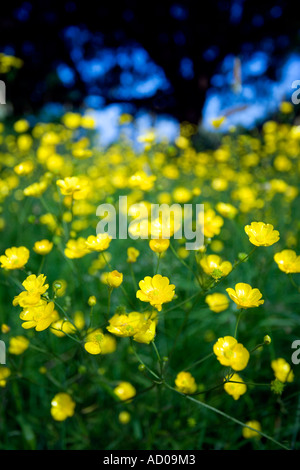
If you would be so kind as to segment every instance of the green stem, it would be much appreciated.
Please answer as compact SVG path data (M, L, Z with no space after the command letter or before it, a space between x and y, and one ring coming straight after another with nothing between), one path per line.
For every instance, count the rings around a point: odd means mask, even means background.
M237 333L238 327L241 317L243 310L244 309L241 309L237 318L236 325L235 324L234 338L238 337L237 336Z

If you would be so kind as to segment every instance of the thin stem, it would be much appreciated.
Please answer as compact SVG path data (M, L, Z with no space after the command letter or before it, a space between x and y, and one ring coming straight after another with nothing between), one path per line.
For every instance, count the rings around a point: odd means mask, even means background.
M169 389L173 391L191 401L202 407L222 416L243 427L245 427L251 430L256 432L267 439L286 450L290 450L290 449L276 440L270 436L256 429L255 429L239 420L208 404L198 400L192 397L193 396L186 395L172 387L166 383L165 382L165 386Z
M236 325L235 324L234 338L238 337L237 336L237 333L238 327L241 317L243 310L244 309L241 309L237 318Z

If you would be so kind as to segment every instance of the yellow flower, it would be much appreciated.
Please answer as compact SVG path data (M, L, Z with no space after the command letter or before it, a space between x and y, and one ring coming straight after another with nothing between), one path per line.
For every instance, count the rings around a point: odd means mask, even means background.
M89 253L90 253L89 249L87 248L85 239L83 237L79 237L77 240L73 239L71 239L67 242L66 247L64 251L66 257L70 259L82 258L84 256Z
M287 249L277 253L274 255L274 259L277 264L279 269L284 272L288 274L289 273L300 273L300 256L297 256L296 252L293 250Z
M243 370L247 366L249 359L250 355L247 349L240 343L238 343L236 339L230 336L226 336L223 338L219 338L213 347L213 351L217 358L220 363L225 366L230 366L233 370L238 371Z
M36 253L42 255L46 255L51 251L53 247L53 243L46 239L45 239L35 242L33 249Z
M164 239L160 238L158 239L152 239L149 241L149 245L152 251L156 252L157 253L162 253L166 251L169 247L170 243L169 239Z
M211 238L214 236L219 234L224 223L224 220L219 216L215 214L214 210L210 209L209 209L205 211L204 212L204 223L203 232L205 237Z
M11 374L11 372L9 368L8 367L0 366L0 387L5 387L7 382L7 380L6 380Z
M101 345L104 337L103 333L101 329L98 329L88 332L84 346L87 352L93 355L97 355L101 353L102 349Z
M225 276L230 273L232 269L232 265L230 262L226 261L222 261L221 257L217 255L211 254L213 255L208 255L203 257L200 261L200 264L203 269L205 273L211 276L216 279Z
M127 250L127 262L130 263L135 263L137 259L140 254L139 250L138 250L133 247L129 247Z
M233 219L237 213L238 211L234 206L228 203L219 202L216 206L217 211L224 217L229 217L227 218Z
M213 127L217 129L223 124L226 119L226 117L225 116L222 116L212 119L211 123Z
M12 247L5 250L5 255L0 256L0 259L1 267L8 270L20 269L23 268L28 261L30 254L29 250L26 247L23 246L19 247Z
M67 419L68 417L72 417L74 414L76 405L69 394L65 393L59 393L54 396L54 397L51 402L51 414L54 420L59 421L63 421Z
M140 328L141 318L141 314L138 312L132 312L128 314L116 314L112 316L109 320L109 326L107 326L107 330L111 333L117 336L122 337L129 337L133 336L138 332Z
M127 424L129 421L130 423L131 417L130 413L126 411L123 411L119 413L119 417L118 418L120 423L123 424Z
M185 394L191 394L195 393L197 389L197 385L193 376L188 372L183 371L178 373L176 378L175 380L175 384L178 391Z
M111 241L111 237L106 233L102 233L95 236L90 235L87 239L85 243L86 243L87 250L100 252L106 250L109 246Z
M104 334L101 343L101 354L109 354L113 353L116 349L117 348L117 344L116 340L113 336L108 334Z
M46 181L39 181L41 182L36 182L32 184L25 188L23 192L25 196L32 197L39 197L45 192L47 188L47 184Z
M59 187L62 194L62 195L69 196L73 196L75 192L81 191L80 180L78 177L66 177L66 178L62 180L58 180L56 183L58 187Z
M213 293L215 294L210 294L205 297L205 301L213 312L218 313L223 311L227 309L229 305L229 301L228 298L225 294L217 293Z
M123 401L127 400L126 401L132 398L136 395L136 390L133 385L128 382L122 381L124 382L119 383L119 384L114 390L115 395L121 400Z
M274 372L275 376L279 381L283 383L288 382L293 382L294 378L294 374L289 363L284 359L282 358L277 358L271 362L271 366Z
M50 330L55 336L60 337L64 337L67 335L73 334L77 331L76 330L74 326L71 322L64 318L58 318L58 312L56 316L56 314L53 315L53 319L51 323Z
M134 334L133 339L135 341L140 343L149 344L154 339L156 332L156 322L155 320L147 319L141 319L139 330ZM143 317L142 314L141 317Z
M24 287L26 289L13 299L13 306L19 305L23 308L33 306L39 303L41 296L46 292L50 285L45 284L46 280L46 276L42 274L37 277L36 275L29 275L23 282L22 284Z
M136 296L139 299L144 302L149 302L151 306L155 307L158 311L162 311L162 304L170 302L173 298L175 294L174 289L175 289L175 285L169 283L169 279L158 274L153 277L147 276L142 280L139 283L140 290L137 291Z
M9 346L8 350L10 354L19 355L23 353L27 349L29 345L29 341L26 337L22 336L15 336L17 337L13 337L10 339Z
M90 296L88 300L88 305L91 306L91 307L96 305L97 301L96 297L94 296Z
M225 379L224 390L236 400L238 400L239 399L241 395L245 394L247 390L247 387L241 378L238 374L234 373L232 376ZM235 383L238 382L240 383Z
M255 438L258 439L261 437L259 433L254 430L261 431L261 426L259 422L255 420L250 420L252 421L247 421L245 424L256 430L249 429L248 427L243 427L242 432L243 437L247 439Z
M238 308L250 308L257 307L265 302L261 299L262 293L256 288L253 289L249 284L243 283L237 283L234 288L227 288L226 290L229 296L236 304Z
M41 301L39 304L31 307L28 307L21 312L20 317L21 320L24 320L24 323L22 323L22 327L26 329L35 328L36 331L42 331L49 327L56 318L57 313L54 309L54 302L47 303L46 301Z
M106 279L106 283L109 287L116 288L117 288L122 284L123 280L123 274L117 271L118 270L114 270L111 272L107 273Z
M14 170L17 175L26 175L30 174L33 170L34 169L34 165L32 161L28 160L29 161L24 161L20 163L14 167Z
M262 222L252 222L251 225L246 225L244 229L246 233L249 237L249 241L256 246L271 246L279 240L279 232L274 229L273 225L269 224L266 224Z

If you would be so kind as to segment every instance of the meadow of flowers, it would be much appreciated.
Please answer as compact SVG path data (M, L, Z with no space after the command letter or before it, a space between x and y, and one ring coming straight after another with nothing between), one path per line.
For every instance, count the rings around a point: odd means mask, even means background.
M283 104L276 117L250 133L234 129L228 134L201 135L190 123L182 123L180 135L174 143L158 141L152 128L138 139L143 146L140 152L124 137L107 148L100 148L92 117L87 113L66 112L59 122L38 122L32 125L24 118L1 123L0 184L0 316L1 338L6 345L6 364L0 365L0 449L210 449L297 449L299 424L299 367L291 361L293 341L300 339L299 316L300 268L299 221L300 127L293 123L293 111L287 102ZM185 239L163 238L161 218L154 224L138 220L138 211L129 216L131 235L123 239L96 232L98 205L108 203L117 206L119 195L126 195L129 203L147 207L151 204L204 204L204 244L199 250L186 250ZM132 116L122 114L120 128L134 124Z

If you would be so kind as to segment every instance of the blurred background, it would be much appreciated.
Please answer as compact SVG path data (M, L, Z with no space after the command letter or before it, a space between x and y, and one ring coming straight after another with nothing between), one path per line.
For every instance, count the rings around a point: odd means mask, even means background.
M150 127L156 128L158 135L172 139L178 132L178 123L186 121L213 132L212 120L226 115L226 121L220 129L226 132L232 126L254 127L273 116L282 101L290 101L293 91L292 82L300 79L299 17L294 3L280 0L267 1L249 0L213 0L203 3L189 0L145 2L126 0L120 3L79 1L6 2L1 6L0 33L0 52L20 58L24 66L0 75L6 84L6 97L8 106L1 106L1 114L27 117L32 120L53 120L67 110L92 110L104 144L108 144L117 138L119 117L124 112L135 116L139 132Z

